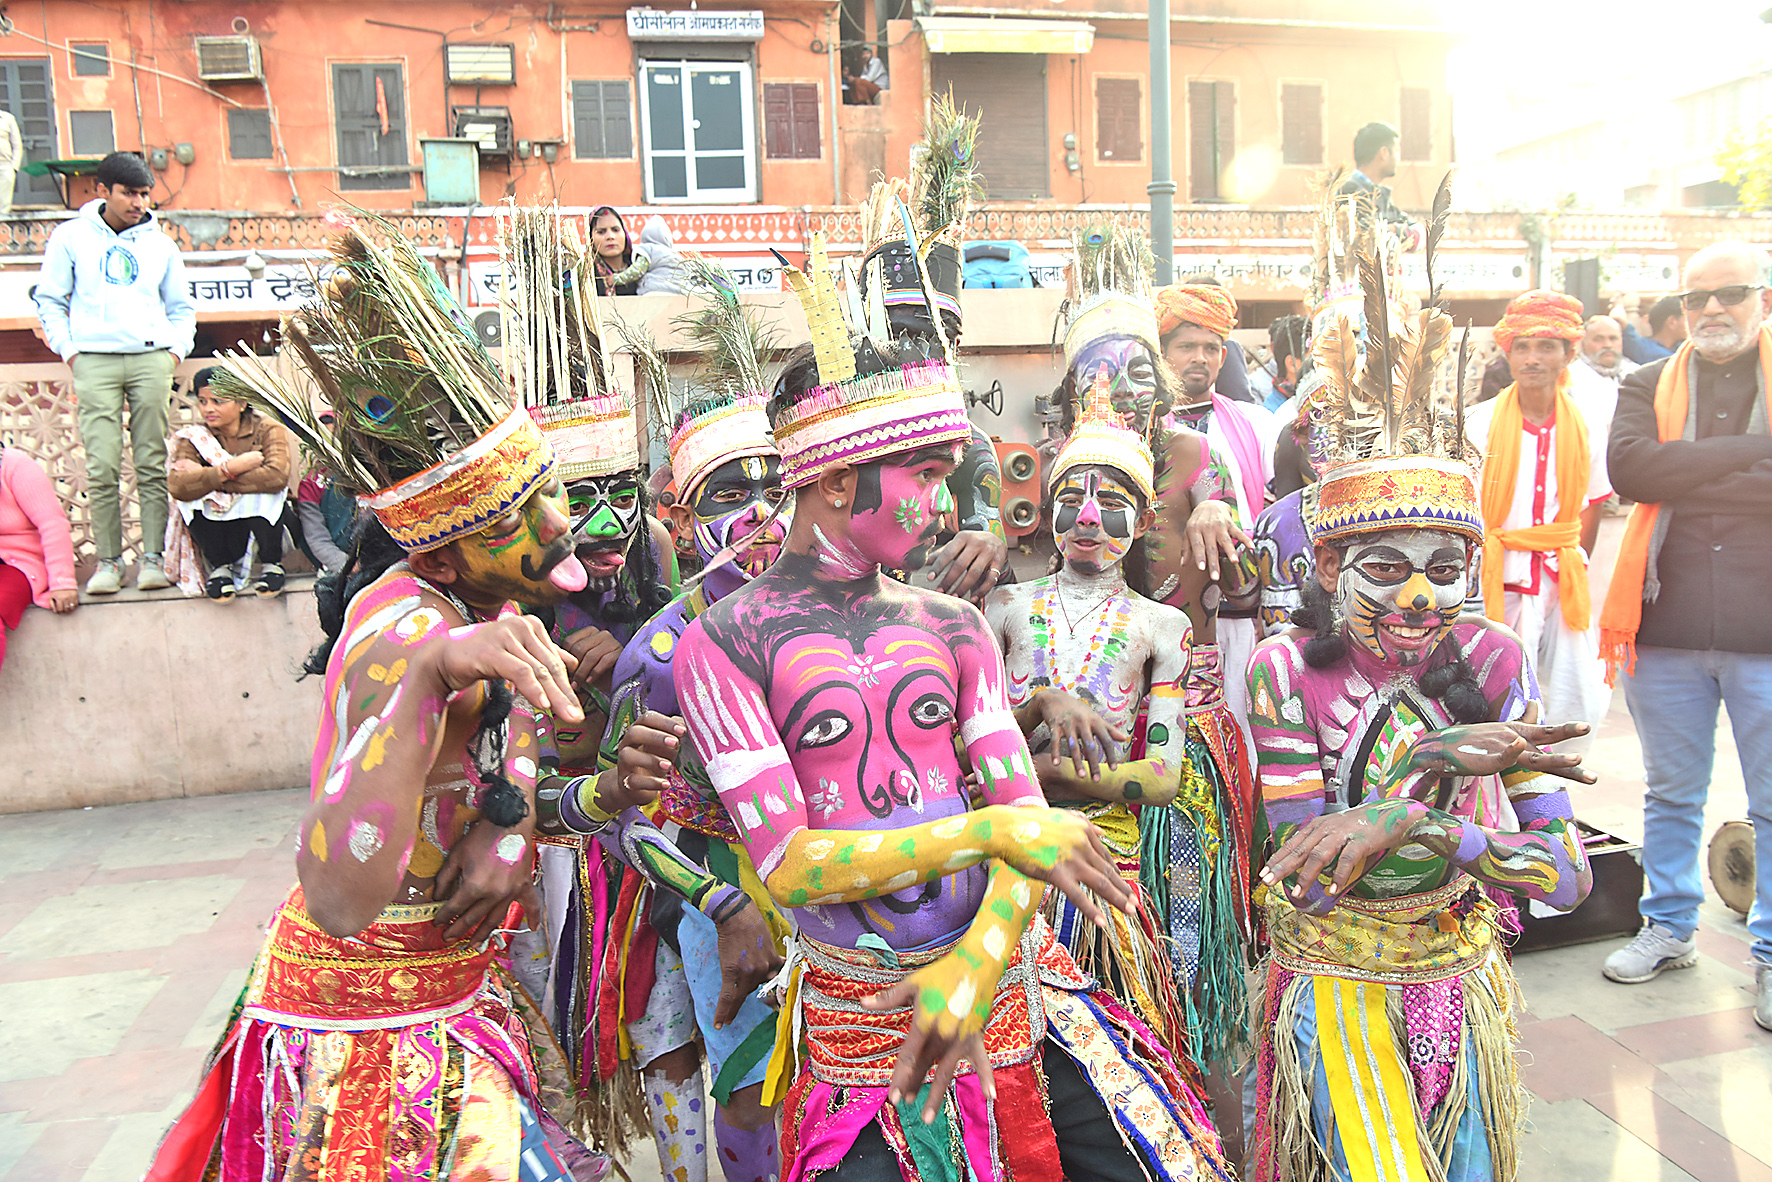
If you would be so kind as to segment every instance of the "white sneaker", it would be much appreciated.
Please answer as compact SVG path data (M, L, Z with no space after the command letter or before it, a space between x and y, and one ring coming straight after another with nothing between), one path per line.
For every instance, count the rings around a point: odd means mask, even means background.
M121 561L117 559L101 559L95 571L86 584L85 591L87 595L107 595L116 594L121 589L122 577Z
M1772 965L1761 964L1756 966L1757 999L1754 1014L1756 1023L1768 1031L1772 1031Z
M1665 970L1691 968L1697 963L1696 939L1678 940L1670 928L1646 921L1643 928L1629 944L1608 956L1602 970L1605 976L1614 982L1632 984L1648 982Z
M143 591L163 589L171 585L164 569L162 556L157 554L144 555L138 574L137 588Z

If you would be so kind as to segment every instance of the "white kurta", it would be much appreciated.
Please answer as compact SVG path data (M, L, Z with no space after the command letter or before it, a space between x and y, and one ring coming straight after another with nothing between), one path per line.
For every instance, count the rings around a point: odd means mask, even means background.
M1526 652L1534 657L1545 722L1581 721L1597 725L1609 707L1610 690L1604 683L1605 667L1598 654L1598 630L1591 619L1585 630L1570 629L1562 615L1557 556L1553 553L1509 550L1503 558L1504 620L1519 635ZM1514 497L1503 529L1521 529L1554 521L1560 509L1556 476L1556 424L1554 420L1541 426L1524 422ZM1613 407L1585 383L1577 381L1570 392L1585 422L1591 460L1582 509L1606 499L1611 491L1606 465L1606 450ZM1466 418L1468 436L1488 457L1489 430L1497 399L1472 407ZM1580 751L1592 740L1586 739L1562 746Z

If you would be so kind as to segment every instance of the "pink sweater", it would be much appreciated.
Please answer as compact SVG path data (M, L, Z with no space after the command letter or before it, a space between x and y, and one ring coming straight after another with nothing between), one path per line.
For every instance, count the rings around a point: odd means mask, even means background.
M71 533L63 508L46 473L27 453L16 448L0 448L0 560L21 570L30 584L37 607L49 608L49 591L77 588Z

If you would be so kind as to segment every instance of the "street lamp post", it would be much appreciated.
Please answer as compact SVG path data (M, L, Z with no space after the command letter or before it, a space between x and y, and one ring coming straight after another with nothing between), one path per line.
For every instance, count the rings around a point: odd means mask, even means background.
M1150 64L1151 146L1152 176L1147 188L1150 204L1151 245L1155 256L1155 281L1160 286L1173 282L1173 210L1176 187L1173 177L1170 128L1171 96L1169 27L1169 0L1150 0L1148 19Z

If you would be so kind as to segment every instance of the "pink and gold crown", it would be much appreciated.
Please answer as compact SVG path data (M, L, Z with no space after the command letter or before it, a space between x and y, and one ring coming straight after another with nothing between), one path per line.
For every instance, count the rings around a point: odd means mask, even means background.
M730 403L685 419L669 439L671 469L676 481L678 500L688 502L704 479L723 464L735 458L778 454L771 435L765 409L767 396L753 393L740 396Z
M804 395L784 416L773 432L782 457L783 488L792 490L811 482L829 465L837 463L858 465L932 444L963 441L972 438L964 397L952 366L943 361L928 360L820 386Z
M1079 351L1094 341L1109 338L1132 338L1144 344L1155 357L1161 353L1157 317L1149 302L1108 290L1087 298L1071 319L1065 331L1064 350L1067 364L1074 361Z
M1331 544L1362 534L1402 529L1443 530L1481 541L1484 531L1475 470L1464 462L1425 455L1405 455L1371 458L1341 464L1323 472L1317 484L1315 510L1309 519L1311 537L1315 542Z
M639 463L638 435L634 399L630 393L620 392L531 407L528 411L554 448L558 461L559 478L565 482L635 469Z
M1084 465L1106 465L1123 472L1142 492L1148 504L1155 500L1153 455L1143 435L1125 426L1112 407L1105 376L1098 376L1090 397L1055 459L1048 484L1055 487L1066 471Z
M548 441L526 412L516 409L477 440L426 469L360 501L374 512L396 544L408 552L430 551L486 528L524 503L555 471L555 455Z

